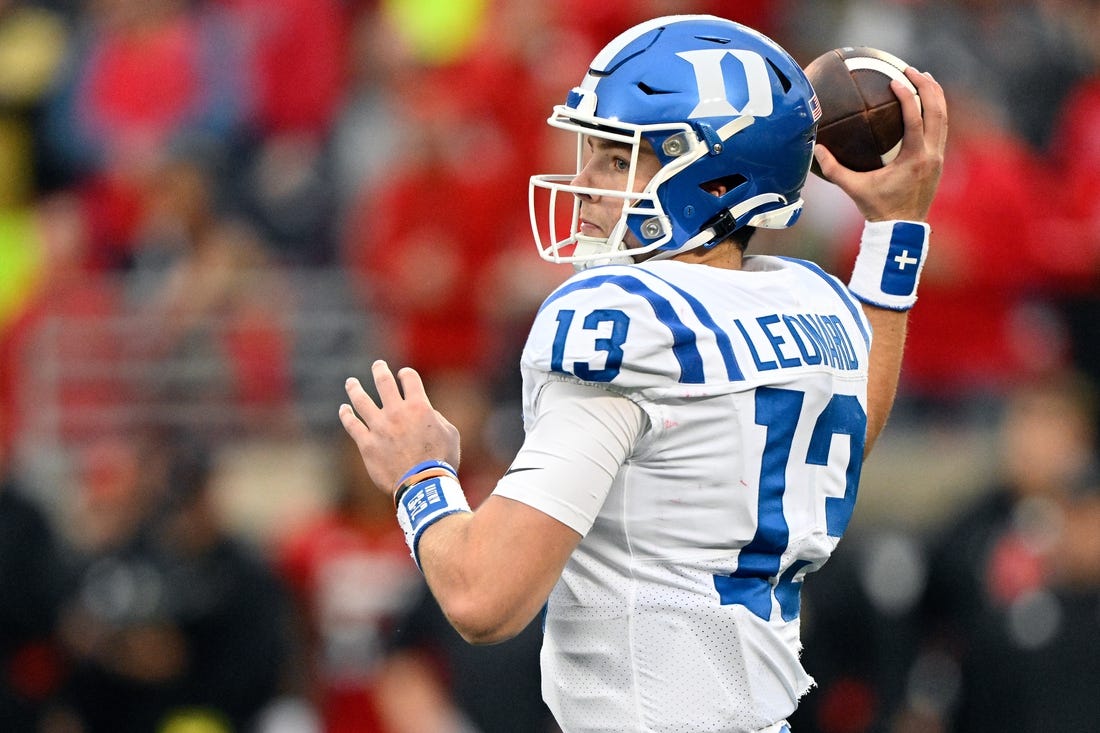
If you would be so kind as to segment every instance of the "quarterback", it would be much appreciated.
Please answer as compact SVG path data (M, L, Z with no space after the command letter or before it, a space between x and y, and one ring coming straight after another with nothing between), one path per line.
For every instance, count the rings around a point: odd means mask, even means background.
M908 313L928 249L927 214L938 186L947 131L943 90L928 74L905 71L923 101L895 81L906 123L901 153L883 169L856 174L814 144L819 105L801 68L780 46L750 28L712 16L669 16L630 28L604 48L547 122L577 138L577 170L531 179L532 228L540 256L578 270L540 306L522 356L525 442L491 496L472 512L461 490L458 432L432 407L417 372L376 362L371 369L380 405L352 378L339 414L375 484L392 493L412 555L452 624L471 643L492 643L511 637L544 612L543 695L565 732L780 732L813 680L800 662L800 585L831 556L853 513L863 460L886 422L896 390ZM809 261L745 254L755 229L793 226L802 208L801 192L814 154L824 174L851 198L866 219L859 257L847 285Z

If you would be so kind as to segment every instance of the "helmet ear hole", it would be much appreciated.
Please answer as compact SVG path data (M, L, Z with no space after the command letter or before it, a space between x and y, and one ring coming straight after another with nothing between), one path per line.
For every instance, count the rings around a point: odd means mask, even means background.
M743 184L748 182L748 178L740 174L733 174L710 180L701 184L700 188L704 191L720 198Z

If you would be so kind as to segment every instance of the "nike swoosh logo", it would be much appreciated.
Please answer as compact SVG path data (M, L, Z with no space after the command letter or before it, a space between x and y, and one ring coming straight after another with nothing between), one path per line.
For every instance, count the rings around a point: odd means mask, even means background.
M511 468L506 471L504 475L506 476L510 474L524 471L537 470L541 470L543 467L521 467L517 468Z

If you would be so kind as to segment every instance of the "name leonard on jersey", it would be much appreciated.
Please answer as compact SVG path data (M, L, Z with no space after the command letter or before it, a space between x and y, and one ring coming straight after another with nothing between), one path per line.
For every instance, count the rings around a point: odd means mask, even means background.
M798 314L770 314L745 321L734 319L734 323L741 334L757 369L763 371L785 368L822 365L844 371L857 370L859 366L857 352L843 321L836 315Z

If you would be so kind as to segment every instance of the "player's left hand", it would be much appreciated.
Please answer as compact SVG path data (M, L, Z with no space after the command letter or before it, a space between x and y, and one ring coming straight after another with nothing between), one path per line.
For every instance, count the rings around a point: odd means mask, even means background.
M370 477L379 488L392 494L397 488L397 483L407 470L424 461L435 460L445 461L458 470L460 454L460 437L457 429L432 407L419 374L408 366L399 370L396 379L385 361L378 360L372 364L372 375L381 404L377 405L358 380L350 377L344 385L351 403L340 405L339 416L343 427L356 444Z

